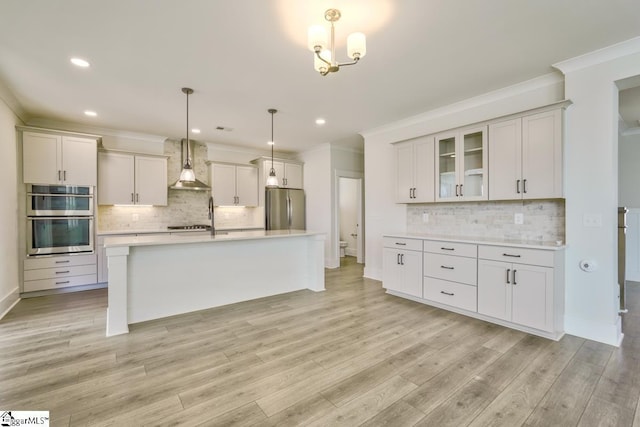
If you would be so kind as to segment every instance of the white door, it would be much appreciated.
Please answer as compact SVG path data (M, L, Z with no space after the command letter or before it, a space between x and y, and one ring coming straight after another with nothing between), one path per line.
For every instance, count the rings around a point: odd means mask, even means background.
M562 148L561 144L562 136L562 115L561 110L555 110L528 116L522 118L522 156L523 198L528 199L555 198L563 196L562 185Z
M165 206L168 204L167 197L168 192L167 175L167 161L165 158L155 157L135 156L135 170L136 204Z
M115 153L108 153L100 152L98 156L98 204L102 205L125 204L131 205L135 203L135 193L134 182L135 178L134 169L134 158L132 155Z
M212 193L214 200L215 206L231 206L235 205L236 188L235 187L235 174L236 166L227 164L221 164L215 163L211 165L212 171Z
M512 322L542 330L553 331L552 316L553 268L513 264L512 283Z
M302 165L298 164L290 163L284 163L284 175L285 179L284 186L288 188L303 189L303 170Z
M236 166L236 188L237 204L244 206L258 206L258 169L250 166Z
M396 166L396 203L409 203L414 201L412 191L414 184L414 174L413 170L414 160L414 144L410 140L409 142L399 143L395 145Z
M511 272L512 268L510 263L496 261L482 260L478 260L478 281L477 285L478 299L478 313L500 319L511 321Z
M434 140L432 136L428 138L423 138L414 142L414 154L412 171L414 176L414 183L413 202L422 202L420 203L434 202L435 198L435 174L434 169L435 163Z
M65 185L88 185L93 186L97 184L97 141L93 139L63 136L62 141L62 160L63 180Z
M490 125L488 130L489 178L489 200L510 200L522 198L522 152L521 148L522 142L522 130L521 132L522 119L520 118Z
M59 184L62 180L62 169L60 153L61 141L61 136L57 135L43 134L28 132L23 132L23 178L25 183L40 184Z

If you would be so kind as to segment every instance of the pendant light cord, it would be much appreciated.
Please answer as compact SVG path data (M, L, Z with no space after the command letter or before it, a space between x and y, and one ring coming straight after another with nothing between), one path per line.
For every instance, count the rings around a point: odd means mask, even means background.
M274 115L275 111L270 111L271 113L271 164L271 169L274 170L273 166L273 162L274 144L275 144L274 137Z

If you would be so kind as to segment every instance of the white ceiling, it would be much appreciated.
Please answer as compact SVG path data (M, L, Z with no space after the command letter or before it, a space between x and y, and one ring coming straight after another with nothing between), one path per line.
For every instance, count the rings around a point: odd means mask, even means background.
M637 0L333 0L133 0L1 0L0 5L0 77L26 113L24 119L42 118L178 138L185 137L185 96L179 88L189 86L196 91L190 98L190 124L203 130L196 140L264 149L270 136L270 107L280 110L275 117L276 150L301 151L325 142L349 143L357 139L357 133L473 96L553 72L551 64L626 40L640 35L640 8ZM338 58L347 59L344 44L347 33L357 30L367 33L367 55L359 64L323 78L312 69L312 53L306 49L306 27L323 22L323 11L330 6L342 9L342 18L337 24ZM89 69L77 69L68 62L73 55L85 58L93 64ZM95 119L82 115L87 108L99 112ZM313 122L318 116L328 120L323 128ZM217 126L229 127L233 131L218 131Z

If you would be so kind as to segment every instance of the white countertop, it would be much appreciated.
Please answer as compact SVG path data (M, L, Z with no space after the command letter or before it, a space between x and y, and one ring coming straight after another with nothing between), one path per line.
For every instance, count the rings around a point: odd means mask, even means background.
M152 234L175 233L202 232L208 230L198 229L172 229L163 228L159 229L134 229L112 230L100 230L96 232L98 236L120 235L133 234ZM247 226L245 227L219 228L216 227L216 231L229 232L240 230L264 230L264 227L257 227Z
M104 242L104 247L146 246L169 245L193 243L209 243L250 240L281 238L298 237L320 235L324 235L324 233L302 230L273 230L269 231L261 230L238 232L213 236L203 234L201 230L197 230L202 233L195 233L192 235L186 233L176 234L162 234L112 237L107 237Z
M412 239L429 240L454 242L500 246L504 246L550 250L563 250L567 246L560 242L538 241L511 239L504 239L477 237L450 236L440 235L433 235L406 233L390 233L382 235L383 237L404 238Z

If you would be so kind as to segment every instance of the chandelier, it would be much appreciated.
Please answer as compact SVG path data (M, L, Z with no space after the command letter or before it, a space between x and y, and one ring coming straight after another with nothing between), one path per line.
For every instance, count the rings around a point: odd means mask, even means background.
M366 38L364 34L359 32L350 34L347 39L347 54L352 60L352 62L341 63L337 62L335 52L335 34L334 23L340 19L342 13L337 9L329 9L325 11L325 19L331 23L330 43L327 47L327 35L325 27L318 25L311 26L308 31L308 48L315 53L314 60L314 69L324 76L331 72L337 72L343 66L353 65L366 55Z

